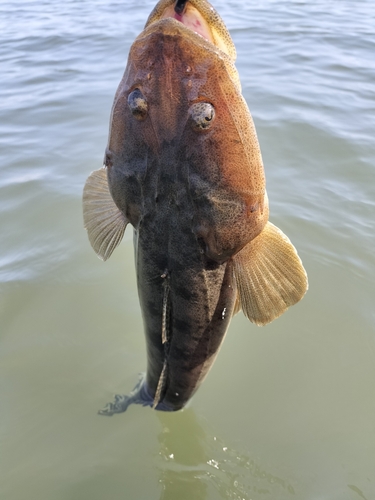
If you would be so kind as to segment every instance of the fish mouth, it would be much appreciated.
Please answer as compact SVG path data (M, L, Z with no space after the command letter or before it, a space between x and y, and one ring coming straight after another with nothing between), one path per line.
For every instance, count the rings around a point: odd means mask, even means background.
M145 28L158 21L168 18L172 18L181 23L187 28L193 32L201 36L228 55L234 61L236 58L236 51L226 26L217 12L207 0L160 0L151 13L146 23Z
M175 5L174 8L175 12L179 15L182 15L185 9L186 5L186 3L189 1L187 0L177 0Z

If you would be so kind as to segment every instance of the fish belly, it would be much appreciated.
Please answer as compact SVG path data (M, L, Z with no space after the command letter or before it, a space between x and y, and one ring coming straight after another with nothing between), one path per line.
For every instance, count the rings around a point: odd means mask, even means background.
M135 233L135 246L138 290L143 317L147 348L147 373L145 383L145 390L151 397L156 408L178 410L184 406L200 385L213 363L223 340L233 313L237 293L231 259L221 264L208 259L192 230L190 222L174 207L168 206L168 216L163 216L164 210L155 210L152 215L144 217Z

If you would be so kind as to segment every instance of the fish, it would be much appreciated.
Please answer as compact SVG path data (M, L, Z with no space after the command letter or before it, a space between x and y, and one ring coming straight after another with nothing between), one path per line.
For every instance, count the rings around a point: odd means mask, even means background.
M262 157L253 120L242 94L239 76L235 65L236 49L223 20L207 0L160 0L150 14L144 28L130 48L126 69L116 92L110 118L110 129L103 167L90 174L83 189L83 219L92 248L103 261L107 260L121 241L128 223L133 227L134 247L138 294L142 313L147 352L147 370L129 395L118 395L98 413L109 416L126 410L130 404L139 404L163 411L177 411L184 407L205 379L217 356L233 316L241 310L252 323L262 326L274 320L303 297L308 287L307 274L294 246L283 232L269 221L269 208Z

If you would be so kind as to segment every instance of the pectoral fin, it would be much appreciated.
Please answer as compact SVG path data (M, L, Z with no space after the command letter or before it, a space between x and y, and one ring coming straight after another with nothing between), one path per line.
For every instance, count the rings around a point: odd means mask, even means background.
M233 313L232 315L234 316L239 312L241 311L240 295L238 291L237 292Z
M263 230L255 239L250 242L233 258L235 276L238 288L240 304L244 313L248 319L259 326L265 325L275 319L303 297L308 288L307 275L295 248L285 234L268 221Z
M114 250L121 242L128 220L115 204L111 196L108 185L107 174L107 169L104 167L91 173L85 184L83 192L83 208L84 226L88 233L89 240L93 249L99 257L104 261L108 259Z

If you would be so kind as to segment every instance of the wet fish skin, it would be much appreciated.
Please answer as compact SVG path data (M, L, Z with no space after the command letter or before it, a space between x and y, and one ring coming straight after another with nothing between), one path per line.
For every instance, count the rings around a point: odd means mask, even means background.
M303 296L307 288L307 277L296 251L286 236L268 221L268 205L262 159L254 125L242 95L238 75L234 65L235 49L224 24L206 0L191 0L175 13L175 1L161 0L150 15L145 28L131 47L126 69L115 96L111 117L110 135L105 156L105 168L92 173L86 183L83 200L85 225L93 248L102 259L107 259L120 241L128 223L133 226L138 291L144 323L147 348L147 375L129 397L119 397L100 413L109 415L123 411L133 402L164 410L178 410L184 406L200 385L214 362L232 317L241 307L249 319L259 325L272 321ZM189 29L197 25L204 37Z
M154 210L153 199L158 197L161 184L170 181L174 184L173 195L178 197L177 175L185 175L182 181L182 191L189 185L189 193L197 208L194 221L195 235L205 241L208 253L213 260L224 261L261 232L268 218L268 207L265 203L265 180L260 150L251 117L235 82L229 77L226 64L208 42L200 37L192 42L186 29L182 31L179 23L170 18L159 21L157 28L152 25L144 31L132 46L126 71L117 93L112 114L112 125L107 156L112 155L108 165L110 190L117 205L126 215L135 228L141 216L138 202L142 198L146 212ZM212 103L215 109L215 119L211 129L200 134L196 133L189 124L189 111L191 104L203 98ZM128 94L136 84L148 103L149 115L144 121L134 120L127 102ZM160 163L164 168L154 179L147 196L141 194L141 179L151 170L160 169Z
M192 101L206 91L201 87L193 95L188 82L197 79L193 72L200 72L200 80L207 80L207 72L213 71L204 53L198 61L189 41L166 19L161 29L150 34L149 39L136 42L131 51L128 65L113 111L113 119L107 155L112 161L107 165L109 186L114 200L136 230L136 260L138 288L147 341L147 370L146 381L148 392L155 395L166 358L168 369L167 379L161 399L165 405L174 409L183 407L195 391L207 372L223 339L233 312L236 296L232 265L227 257L245 242L236 243L234 239L233 224L239 218L234 213L228 248L214 246L214 242L220 242L220 234L210 234L209 227L215 231L217 212L212 196L222 197L226 208L242 213L243 202L234 189L231 204L219 170L220 159L214 159L207 147L205 137L201 141L189 123L189 111ZM127 105L129 94L134 86L134 80L148 104L149 115L144 121L134 120ZM163 280L161 276L166 273L170 289L170 308L171 314L168 341L162 345L160 331L162 322ZM215 144L223 138L218 135L210 139ZM218 108L215 120L220 120L221 112ZM217 73L223 69L219 60ZM203 157L207 158L202 169ZM247 231L246 240L251 237ZM217 189L212 188L215 181Z

